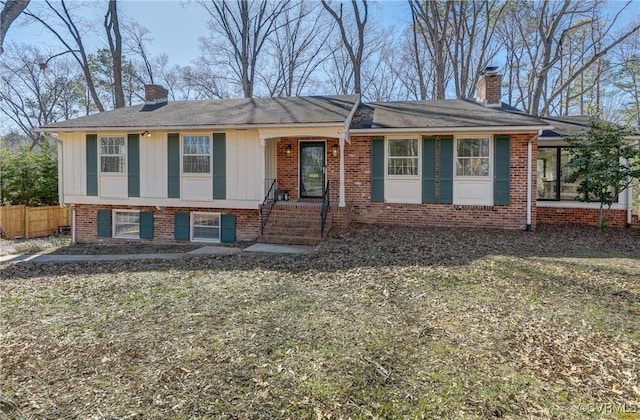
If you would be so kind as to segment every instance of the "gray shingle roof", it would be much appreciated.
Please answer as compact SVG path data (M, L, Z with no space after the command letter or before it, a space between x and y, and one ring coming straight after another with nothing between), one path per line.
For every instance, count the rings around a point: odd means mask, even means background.
M98 129L121 128L141 129L154 128L179 128L251 126L273 126L291 124L344 124L360 95L343 95L338 96L289 97L277 98L233 99L198 101L172 101L159 105L142 105L118 109L51 124L42 127L46 130L65 129Z
M369 103L360 107L352 122L351 129L421 128L482 127L515 126L541 126L548 125L544 121L521 112L514 111L506 108L493 108L487 107L470 100L436 100L428 101L386 102Z
M586 130L592 118L588 116L565 116L563 117L542 117L546 122L553 126L553 129L544 130L542 134L542 138L553 138L562 139L574 136Z

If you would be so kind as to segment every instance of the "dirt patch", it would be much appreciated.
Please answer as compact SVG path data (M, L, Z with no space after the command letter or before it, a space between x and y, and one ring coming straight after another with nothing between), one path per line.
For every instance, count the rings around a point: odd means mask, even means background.
M0 309L6 334L0 335L1 392L23 411L36 418L448 418L536 417L583 418L612 416L613 410L637 410L640 399L640 282L640 231L611 229L603 234L594 229L544 227L533 233L481 229L413 228L353 225L348 231L338 232L313 255L244 255L193 257L172 261L93 263L9 264L0 269Z

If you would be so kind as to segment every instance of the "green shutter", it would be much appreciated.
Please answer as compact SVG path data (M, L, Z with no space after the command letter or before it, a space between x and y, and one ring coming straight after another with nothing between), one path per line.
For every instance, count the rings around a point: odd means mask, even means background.
M493 188L494 192L494 205L510 205L510 136L495 136L494 169L494 184Z
M180 133L168 133L168 146L167 150L168 162L168 198L180 198Z
M213 199L226 199L226 137L225 133L213 133L213 140L212 152L213 156Z
M98 167L97 134L86 134L86 190L88 196L98 196Z
M436 203L436 139L433 137L423 137L422 158L422 203Z
M236 240L236 216L231 214L223 214L220 216L221 232L220 239L222 243L234 243Z
M153 212L141 211L140 214L140 239L153 239L154 235L154 217Z
M440 137L439 182L439 203L450 204L453 202L453 172L454 168L453 155L453 137Z
M111 210L97 210L97 236L102 237L111 237Z
M127 143L128 151L127 161L128 169L127 173L128 179L128 197L140 197L140 164L139 151L140 147L139 134L129 134Z
M385 163L384 158L385 155L384 150L384 138L373 138L371 141L371 201L376 202L384 202L384 174L385 172L384 167Z
M190 238L190 234L189 213L175 213L174 236L175 240L180 241L188 241Z

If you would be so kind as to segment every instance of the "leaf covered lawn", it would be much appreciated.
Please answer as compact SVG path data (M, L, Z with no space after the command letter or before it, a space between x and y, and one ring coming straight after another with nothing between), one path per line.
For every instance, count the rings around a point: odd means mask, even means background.
M0 267L0 361L0 393L33 418L93 418L97 419L152 418L444 418L537 417L582 418L616 416L615 409L638 410L640 400L640 230L599 230L588 228L542 226L535 232L472 229L414 228L355 225L336 234L311 256L240 255L193 257L169 261L93 263L8 264Z

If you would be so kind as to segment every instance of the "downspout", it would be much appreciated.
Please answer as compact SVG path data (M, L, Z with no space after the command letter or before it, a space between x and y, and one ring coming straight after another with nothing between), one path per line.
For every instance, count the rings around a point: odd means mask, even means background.
M537 135L528 141L527 156L527 191L526 214L526 232L531 232L532 228L532 198L531 200L532 192L532 169L533 147L533 140L538 138L542 134L542 130L539 130Z
M64 191L63 172L62 168L64 156L64 152L63 143L57 136L56 141L58 152L58 182L59 200L59 204L61 208L69 208L69 206L65 203L64 198ZM76 242L76 210L75 206L71 206L72 218L72 224L71 228L72 242L74 245Z
M345 141L350 142L349 131L352 119L360 104L361 98L359 94L357 99L345 122L343 134L342 132L339 139L340 154L339 159L339 207L346 207L345 190L345 164L344 157Z

